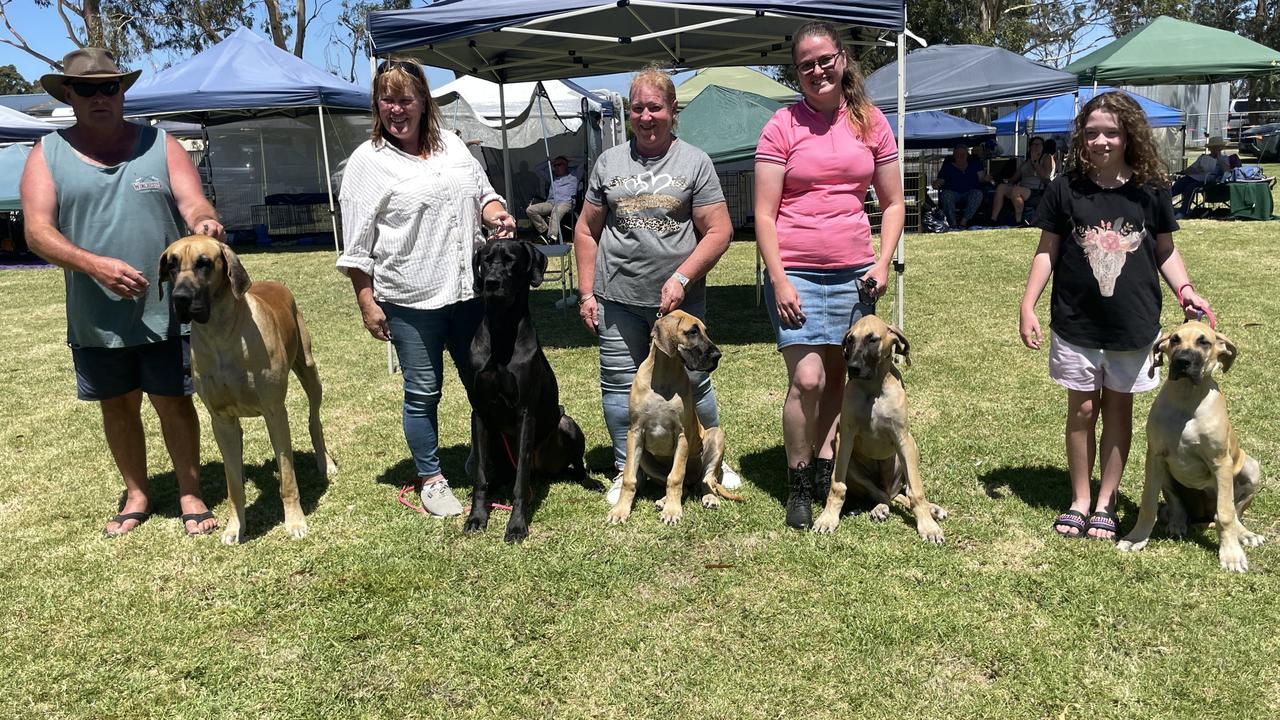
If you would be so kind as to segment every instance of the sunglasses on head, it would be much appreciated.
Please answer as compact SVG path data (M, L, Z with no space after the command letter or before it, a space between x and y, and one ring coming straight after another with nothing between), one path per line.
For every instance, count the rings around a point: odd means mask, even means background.
M376 74L380 75L392 69L399 69L407 73L416 78L422 79L420 67L415 63L406 61L392 60L385 60L378 65Z
M102 82L96 82L76 81L68 83L74 92L79 96L85 98L89 98L99 93L108 97L114 96L120 91L120 82L117 80Z

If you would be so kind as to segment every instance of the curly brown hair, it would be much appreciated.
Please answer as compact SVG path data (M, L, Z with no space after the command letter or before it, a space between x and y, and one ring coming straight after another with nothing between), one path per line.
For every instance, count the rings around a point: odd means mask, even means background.
M1089 159L1085 130L1087 119L1093 112L1101 111L1113 114L1125 137L1124 163L1131 169L1134 183L1165 186L1169 184L1167 168L1158 155L1151 128L1142 109L1137 102L1124 92L1110 91L1095 96L1084 105L1074 120L1069 159L1073 165L1072 172L1085 175L1096 169Z
M811 37L823 37L829 40L838 52L845 57L846 66L841 79L842 93L848 109L850 123L859 139L869 138L873 105L867 95L859 63L849 53L835 26L826 21L811 21L803 25L793 34L792 55L794 64L799 43L804 39Z
M385 95L415 95L423 100L422 118L419 126L419 151L440 152L444 150L444 141L441 134L442 118L438 105L430 93L423 69L416 61L406 58L391 58L380 63L373 81L372 96L372 141L375 147L380 145L389 137L382 125L379 109L379 99Z

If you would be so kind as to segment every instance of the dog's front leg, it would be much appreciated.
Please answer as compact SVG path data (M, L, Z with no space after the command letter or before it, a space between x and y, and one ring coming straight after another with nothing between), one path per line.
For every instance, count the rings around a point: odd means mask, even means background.
M854 419L844 414L841 418L835 441L835 460L831 483L824 509L814 521L813 528L815 532L829 534L834 533L839 525L839 519L847 494L848 487L846 482L852 457L854 436L853 431Z
M507 543L520 543L528 536L528 524L529 502L532 492L531 483L534 449L535 423L534 412L526 407L521 413L515 472L512 509L504 537Z
M670 525L678 524L682 517L682 506L684 483L689 453L689 443L686 429L681 431L677 437L675 450L672 461L672 466L667 478L667 483L663 506L660 513L660 518L663 523Z
M916 518L918 534L926 541L940 545L944 540L944 535L940 526L934 518L930 504L926 498L919 467L919 455L918 448L911 433L904 428L901 434L898 452L898 461L903 464L907 478L907 492L912 511Z
M464 533L474 534L484 531L487 527L490 514L487 492L492 475L494 471L491 454L492 446L491 439L482 420L473 411L471 426L471 437L472 445L476 452L476 470L471 498L471 509L463 528Z
M223 459L224 473L227 484L228 499L231 505L231 514L221 535L221 541L228 545L241 543L243 529L245 525L245 499L243 465L242 430L238 417L211 413L211 423L216 442Z
M280 477L279 485L284 514L284 527L294 538L302 538L307 535L308 527L303 513L294 465L289 422L282 398L278 404L264 403L263 415L275 453Z
M626 458L623 472L623 484L617 501L612 507L607 517L608 524L621 524L627 520L632 509L636 490L640 453L643 452L642 429L638 423L633 422L628 431L627 440Z
M1219 557L1222 568L1232 572L1245 572L1248 568L1248 562L1241 541L1251 541L1253 534L1245 529L1236 513L1234 479L1229 456L1224 452L1219 458L1215 458L1214 467L1217 484L1216 513L1215 519L1218 529L1220 544Z
M725 439L723 431L720 427L713 427L703 430L703 444L699 459L702 473L702 480L700 490L702 494L702 503L705 508L715 509L720 507L720 499L717 493L723 490L722 482L723 476L722 464L725 448Z
M1158 506L1160 494L1172 481L1164 456L1159 453L1148 443L1145 461L1145 479L1136 524L1129 534L1117 543L1117 549L1122 552L1139 551L1145 548L1158 517ZM1172 495L1172 489L1168 494Z

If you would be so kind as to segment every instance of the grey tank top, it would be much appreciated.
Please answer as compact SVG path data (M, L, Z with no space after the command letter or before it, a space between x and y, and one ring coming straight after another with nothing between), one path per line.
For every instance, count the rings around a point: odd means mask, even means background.
M85 273L65 271L68 344L72 347L129 347L160 341L179 335L179 325L171 315L168 296L159 299L158 259L168 244L182 236L183 223L173 197L166 159L166 136L162 130L142 127L132 159L107 168L89 163L66 141L61 131L47 135L42 141L44 155L56 189L58 228L70 242L90 252L123 260L146 276L150 290L138 299L122 299Z

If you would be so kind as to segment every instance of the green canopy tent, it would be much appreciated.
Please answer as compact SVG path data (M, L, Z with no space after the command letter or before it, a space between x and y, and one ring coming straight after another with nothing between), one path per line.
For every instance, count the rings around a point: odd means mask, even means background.
M781 84L762 73L747 67L710 67L699 70L691 77L676 87L677 105L683 107L688 104L708 86L718 86L746 92L788 104L795 101L798 94L796 90Z
M679 112L677 134L682 140L704 150L715 164L753 159L761 130L776 111L783 107L783 103L757 94L709 84Z
M1066 66L1065 71L1077 75L1082 83L1142 85L1169 84L1204 84L1221 82L1280 71L1280 52L1228 31L1179 20L1165 16L1159 16L1144 26Z

